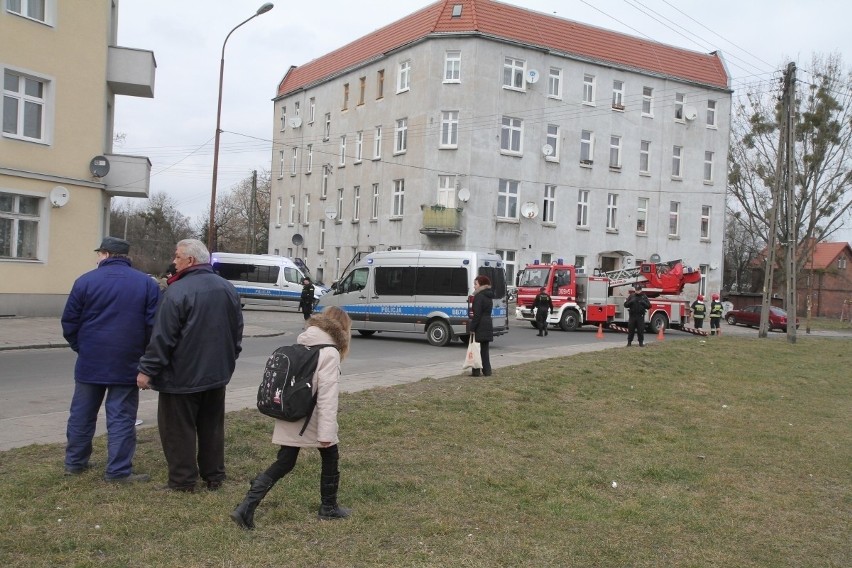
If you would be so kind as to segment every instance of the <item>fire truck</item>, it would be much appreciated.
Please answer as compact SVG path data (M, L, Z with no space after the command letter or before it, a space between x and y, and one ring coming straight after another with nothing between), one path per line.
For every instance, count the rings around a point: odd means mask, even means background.
M529 321L535 327L534 299L543 286L554 303L554 312L548 315L548 326L558 326L565 331L573 331L584 325L601 325L605 327L626 325L629 315L623 305L631 287L641 283L644 292L651 302L651 308L646 313L646 321L650 330L654 332L668 328L680 329L685 327L689 314L689 303L681 295L685 285L700 282L701 272L686 266L680 259L668 262L642 263L636 267L607 272L598 272L588 275L583 268L562 264L528 264L518 278L516 319Z

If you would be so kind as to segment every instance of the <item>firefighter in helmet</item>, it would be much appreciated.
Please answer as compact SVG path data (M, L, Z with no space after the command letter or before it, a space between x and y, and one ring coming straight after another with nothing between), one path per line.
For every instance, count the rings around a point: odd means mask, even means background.
M634 290L631 290L627 299L624 303L624 307L628 309L629 314L628 327L628 337L627 346L631 346L635 334L638 338L639 346L643 348L644 344L645 312L651 308L651 302L643 292L642 284L638 283L634 285Z
M691 308L695 326L696 329L702 329L707 310L707 306L704 302L704 295L699 294L696 299L691 305Z
M718 293L712 294L712 299L710 309L710 321L711 335L721 335L720 323L723 315L723 304L719 301L720 297Z
M548 335L547 322L548 314L552 314L554 310L554 307L551 296L546 293L545 287L540 287L539 292L534 299L533 306L536 311L536 326L538 330L538 336Z

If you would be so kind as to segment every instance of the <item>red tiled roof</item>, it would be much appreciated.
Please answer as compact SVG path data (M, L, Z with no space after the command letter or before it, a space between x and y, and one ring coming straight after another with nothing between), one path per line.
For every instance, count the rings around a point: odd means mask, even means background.
M850 248L850 244L843 242L833 242L831 243L818 243L815 248L812 259L812 266L810 263L807 267L816 270L822 270L827 268L836 262L838 256L846 249Z
M694 52L490 0L441 0L301 66L291 67L279 85L278 96L287 94L433 34L472 33L543 47L558 52L602 62L609 63L720 88L728 88L728 77L719 55ZM461 4L461 18L452 18L453 6Z

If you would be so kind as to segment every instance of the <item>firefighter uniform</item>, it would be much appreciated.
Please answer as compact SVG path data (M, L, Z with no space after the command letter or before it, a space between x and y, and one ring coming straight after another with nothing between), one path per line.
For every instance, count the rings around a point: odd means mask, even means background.
M723 306L719 299L719 294L713 294L710 310L710 319L711 335L721 335L720 323L722 318Z
M702 329L707 310L707 306L704 302L704 298L702 295L698 295L697 299L691 304L691 308L696 329Z
M547 320L548 314L552 314L554 310L554 307L551 296L546 293L545 288L541 287L539 293L535 298L533 304L534 309L536 309L536 326L539 332L537 336L548 335Z
M644 344L645 312L652 307L650 301L642 291L641 285L636 285L629 295L623 305L629 310L628 331L628 339L627 346L631 346L634 336L637 335L640 348L645 345Z

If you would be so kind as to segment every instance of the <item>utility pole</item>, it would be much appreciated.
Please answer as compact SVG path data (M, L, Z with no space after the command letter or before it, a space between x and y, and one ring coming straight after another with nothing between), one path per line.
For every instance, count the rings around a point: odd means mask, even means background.
M256 254L256 237L255 228L256 204L255 206L257 190L257 171L253 170L250 202L249 207L249 236L248 241L249 247L248 254Z
M797 215L795 199L795 106L796 64L790 61L785 76L785 87L787 107L786 118L787 125L786 132L786 165L785 169L786 181L786 211L787 221L786 274L786 292L785 307L788 315L787 338L789 343L796 343L796 328L795 323L798 309L797 298L797 273L796 250L798 245L797 222Z

